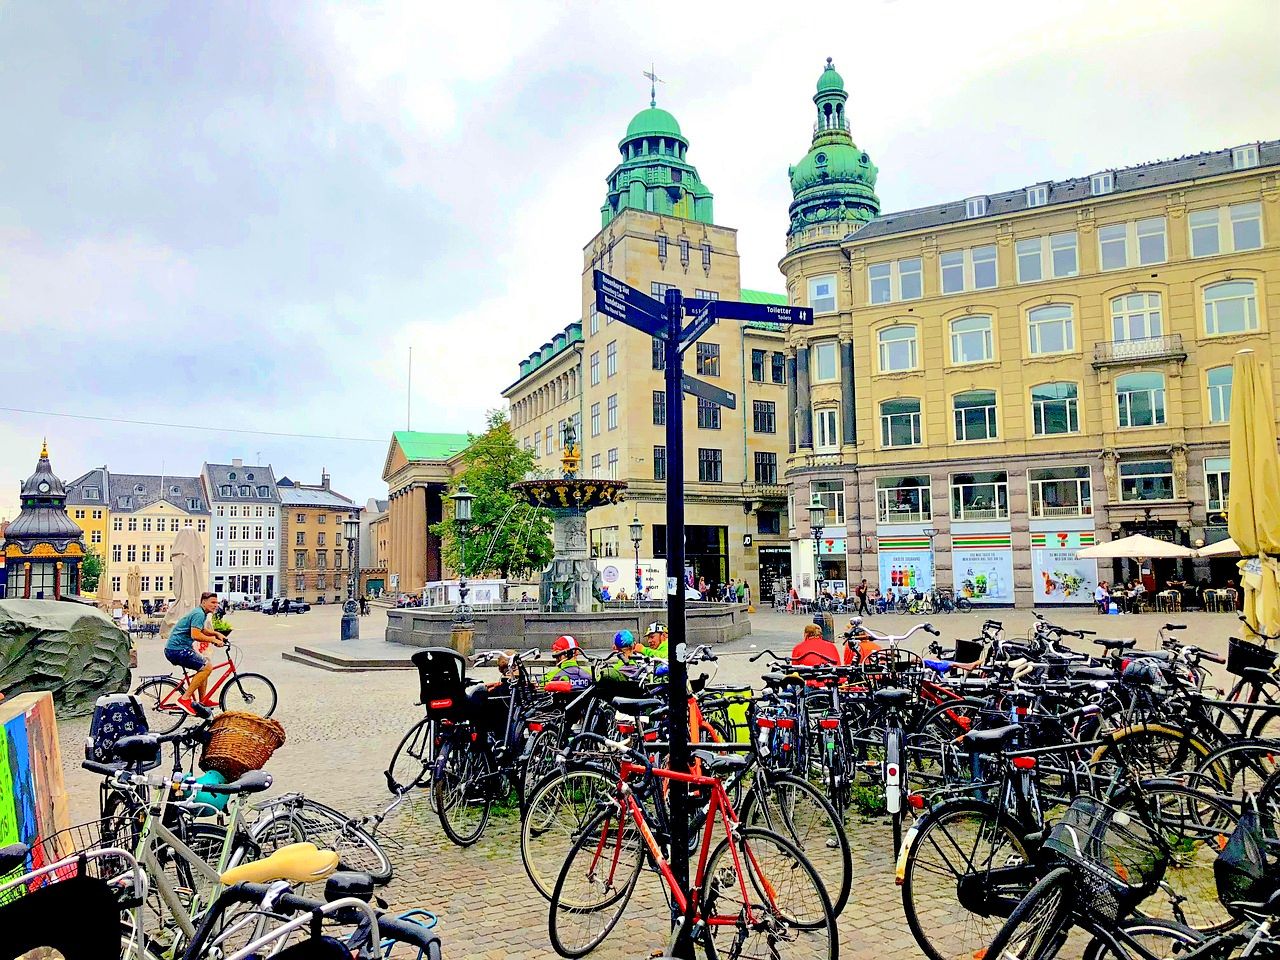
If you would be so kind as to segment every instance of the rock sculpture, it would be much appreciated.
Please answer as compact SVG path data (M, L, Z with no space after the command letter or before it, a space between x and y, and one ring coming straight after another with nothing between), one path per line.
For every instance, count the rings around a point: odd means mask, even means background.
M0 694L10 697L26 691L51 690L60 716L73 716L90 712L98 695L128 690L130 638L106 615L92 606L77 603L24 600L0 600Z

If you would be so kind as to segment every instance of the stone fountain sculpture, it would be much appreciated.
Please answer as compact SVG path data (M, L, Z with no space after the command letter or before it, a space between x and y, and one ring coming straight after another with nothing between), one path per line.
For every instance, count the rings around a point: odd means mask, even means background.
M591 508L616 503L623 499L627 483L614 480L578 477L580 458L573 422L568 421L563 434L562 477L517 482L510 487L514 493L533 505L548 509L553 517L554 559L542 575L540 586L540 608L552 612L591 612L598 577L589 551L586 514Z

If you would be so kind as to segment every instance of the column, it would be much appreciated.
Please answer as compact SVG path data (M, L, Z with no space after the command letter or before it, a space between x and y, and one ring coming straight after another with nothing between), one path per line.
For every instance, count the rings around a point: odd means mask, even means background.
M841 398L842 440L845 445L857 445L855 412L855 392L853 374L853 343L849 340L840 340L840 355L842 394Z
M813 450L812 430L812 411L809 378L809 347L797 347L796 362L797 400L798 426L798 448Z
M786 392L789 452L795 454L797 446L796 425L797 393L797 364L795 356L788 355L785 362Z

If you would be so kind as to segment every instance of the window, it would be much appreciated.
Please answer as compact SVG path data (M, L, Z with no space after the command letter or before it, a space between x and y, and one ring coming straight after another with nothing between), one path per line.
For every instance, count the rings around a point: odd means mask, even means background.
M891 275L892 264L887 263L871 264L868 269L869 285L869 300L871 304L888 303L892 298Z
M612 341L606 345L606 376L611 377L615 376L617 372L617 341Z
M1257 202L1231 206L1229 209L1234 250L1239 251L1258 249L1262 246L1261 231L1261 205Z
M323 531L317 534L316 542L317 546L326 546L326 535Z
M594 386L599 384L600 380L600 360L599 351L592 353L590 358L589 367L590 384Z
M702 262L704 269L708 269L711 267L712 249L711 244L705 241L701 244ZM674 173L679 174L678 170Z
M118 576L113 576L111 579L111 588L113 593L119 593L122 588L122 578Z
M1148 427L1164 424L1166 420L1164 404L1165 396L1164 375L1157 372L1141 372L1117 377L1115 382L1118 424L1122 428Z
M909 398L882 401L880 405L881 437L882 447L897 447L918 445L922 443L921 430L921 408L919 399Z
M987 210L987 197L981 196L966 199L966 218L972 218L984 216Z
M200 519L197 523L198 532L206 532L207 526L207 521L204 519ZM175 520L171 522L171 530L176 532L174 525L177 521ZM190 524L190 521L188 518L185 522L186 526Z
M657 282L651 282L651 294L656 300L665 301L665 294L667 290L675 289L677 285Z
M941 290L943 294L959 292L965 290L965 260L964 251L950 251L940 254Z
M122 546L118 543L111 546L111 558L112 562L122 562Z
M1111 193L1114 189L1114 176L1112 171L1106 171L1101 173L1096 174L1091 177L1091 195L1102 195Z
M1166 234L1166 222L1163 216L1136 221L1136 238L1138 263L1144 265L1162 263L1167 259Z
M592 476L599 476L601 465L601 454L593 454L591 458L591 468Z
M618 397L615 393L607 398L607 429L612 430L616 429L618 425Z
M971 391L955 395L953 399L953 409L955 424L955 440L961 442L966 441L995 439L998 435L996 396L995 391Z
M132 532L138 530L137 524L138 522L136 517L129 517L127 523L128 530Z
M1056 278L1071 277L1079 275L1077 234L1073 231L1064 233L1021 240L1015 244L1018 283L1038 282L1046 278L1044 264L1047 255L1049 266L1049 275Z
M1230 480L1230 457L1225 457L1205 458L1204 465L1206 488L1206 510L1211 513L1227 511L1228 507Z
M786 382L785 361L784 355L780 352L773 352L771 359L771 379L774 384L783 384Z
M912 370L917 366L917 351L916 326L909 324L902 324L882 329L878 334L880 371L885 373Z
M215 539L220 540L226 539L226 534L225 527L221 525L216 527L215 534Z
M90 542L96 544L100 544L102 541L102 531L98 530L93 530L91 533Z
M1138 501L1169 500L1174 498L1173 468L1171 459L1156 461L1129 461L1120 463L1119 468L1122 501Z
M590 307L589 318L589 331L590 335L594 335L598 333L599 327L599 320L597 308L594 304Z
M1258 329L1258 316L1254 282L1250 280L1218 282L1204 289L1205 326L1207 335L1242 333Z
M837 430L837 411L833 409L814 410L815 430L815 449L819 451L829 451L836 450L839 445Z
M96 486L86 486L83 491L84 498L87 500L100 500L100 489Z
M254 566L262 566L262 559L263 553L261 549L256 549L254 552Z
M1259 163L1259 152L1257 144L1250 144L1232 148L1232 165L1235 170L1257 167Z
M652 417L654 425L666 425L666 395L664 390L656 390L652 392Z
M777 484L777 454L773 452L755 452L754 457L754 479L757 484Z
M697 288L695 290L695 298L709 300L718 300L720 296L718 292Z
M327 576L324 574L318 574L316 580L317 589L323 590L327 588Z
M182 524L183 528L190 528L192 525L192 518L188 517L183 519ZM175 520L170 523L176 523L176 520Z
M142 576L140 579L141 592L150 592L151 588L151 576Z
M759 433L772 434L776 432L776 403L772 401L758 401L753 401L753 431Z
M306 558L306 551L295 551L295 559L294 566L297 568L302 568L307 565Z
M652 342L651 352L652 356L652 369L661 371L665 369L665 341L655 338Z
M246 497L251 496L251 486L247 485L240 485L238 489L239 496Z
M922 294L922 259L917 257L891 262L870 265L868 273L870 286L869 299L872 304L891 302L895 300L907 300L920 298Z
M905 476L901 477L883 477L876 480L877 516L879 523L922 523L931 519L931 493L929 476Z
M1206 371L1206 380L1209 404L1209 423L1229 423L1231 405L1233 370L1231 364L1212 368Z
M1212 209L1192 211L1189 215L1189 223L1191 234L1191 255L1195 257L1213 255L1219 253L1219 237L1218 233L1219 213L1217 207Z
M721 409L719 405L701 398L697 398L697 424L699 428L720 430L721 426Z
M751 349L751 378L752 382L762 383L765 379L765 369L766 351L757 349Z
M975 289L988 289L997 286L996 247L989 245L965 250L943 252L940 256L940 284L943 295Z
M1030 353L1035 354L1045 354L1071 351L1075 349L1073 310L1071 306L1062 304L1053 304L1031 310L1028 314Z
M535 430L532 439L532 447L535 457L541 457L541 433Z
M552 425L548 425L545 429L544 436L544 441L545 451L547 455L551 455L554 450L554 429Z
M591 436L598 436L600 432L600 404L597 402L591 405Z
M298 592L303 591L306 586L306 578L302 575L297 575L295 581L295 587Z
M142 532L152 532L152 519L149 517L147 517L142 519Z
M1069 466L1067 467L1033 468L1028 470L1030 505L1030 517L1035 518L1046 518L1088 516L1092 515L1090 470L1088 466Z
M833 275L818 276L808 279L808 292L809 304L815 313L830 313L836 311L837 305L835 287L837 278Z
M113 520L112 529L117 532L123 531L123 519L119 517L115 517Z
M952 474L951 478L951 518L958 521L981 521L1005 519L1009 518L1007 475L1005 471Z
M610 448L607 453L608 477L616 480L618 477L618 471L619 453L618 448Z
M972 260L973 276L973 284L975 289L989 289L997 286L996 248L993 244L989 246L975 247L970 251Z
M824 505L825 509L824 523L827 527L844 525L845 521L845 493L843 480L835 479L833 480L817 480L811 481L810 499L816 499Z
M137 562L137 547L133 544L128 544L126 550L126 558L127 562Z
M687 237L681 236L678 240L681 264L687 266L690 259L690 242Z
M779 512L771 510L759 510L757 513L757 532L762 535L777 535L781 533L781 516Z
M295 545L301 546L305 544L305 531L298 531L295 535Z
M1042 384L1031 389L1031 396L1033 420L1033 433L1036 437L1079 432L1078 395L1078 385L1068 381Z
M699 448L698 454L699 472L699 482L722 482L722 451L718 449Z
M257 497L265 497L269 496L269 490L267 486L263 485L259 485L256 489Z
M216 515L220 517L224 515L224 508L221 504L216 507Z
M656 234L657 250L657 254L660 259L667 257L668 238L665 234Z
M83 509L75 509L74 512L74 519L81 520L86 519L86 511Z
M1098 231L1100 258L1100 269L1105 270L1121 269L1127 266L1127 225L1122 223L1108 225L1100 227Z
M923 295L922 282L922 258L912 258L898 261L900 299L906 300L919 298Z
M254 517L261 517L265 514L262 506L256 506L254 509ZM325 522L324 516L320 514L319 522Z
M165 558L165 545L156 545L155 550L155 558L156 562L164 562Z
M1039 184L1026 189L1026 203L1028 207L1038 207L1046 204L1048 199L1048 184Z
M978 363L993 360L993 337L991 316L973 316L955 319L950 323L952 364Z
M696 369L699 375L719 377L720 373L720 345L713 343L698 342L696 346Z
M220 485L219 490L219 495L221 496L228 497L232 495L232 489L231 485Z
M665 446L659 446L655 445L653 448L653 480L665 480L667 473L667 465L666 450Z
M1191 237L1191 256L1196 257L1209 256L1224 252L1236 252L1261 248L1261 203L1253 202L1226 207L1203 209L1190 212L1188 220ZM1227 228L1226 235L1230 240L1230 246L1224 247L1222 243L1223 228Z
M1112 331L1114 341L1130 341L1162 336L1163 330L1161 296L1157 293L1131 293L1111 300Z
M1043 237L1017 241L1015 245L1018 282L1022 283L1035 282L1043 279L1042 258Z
M838 378L837 355L837 343L833 341L822 341L814 344L814 382L827 382L834 381Z

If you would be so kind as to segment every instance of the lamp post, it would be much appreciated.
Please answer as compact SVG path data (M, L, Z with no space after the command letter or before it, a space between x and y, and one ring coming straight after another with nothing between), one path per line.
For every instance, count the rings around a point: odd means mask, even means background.
M811 531L814 544L815 568L815 603L821 599L821 584L823 580L820 557L820 546L825 524L825 506L815 495L808 508Z
M639 563L639 551L644 529L636 513L629 526L630 538L633 544L635 557L635 597L636 605L639 605L643 586L642 575Z
M933 546L935 537L941 532L937 529L932 527L928 527L923 529L922 533L929 538L930 549L929 552L929 591L934 590L937 586L935 582L936 576L936 563Z
M459 603L455 610L454 623L471 623L471 608L465 603L469 591L466 582L465 555L465 540L466 528L472 517L471 507L474 497L463 483L451 497L454 504L454 518L458 528L459 546Z
M343 608L341 627L341 637L343 641L359 639L359 625L357 603L355 597L355 579L354 548L359 535L359 521L353 514L343 521L343 532L347 545L348 564L347 595Z

